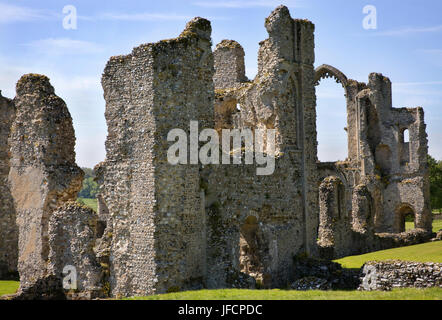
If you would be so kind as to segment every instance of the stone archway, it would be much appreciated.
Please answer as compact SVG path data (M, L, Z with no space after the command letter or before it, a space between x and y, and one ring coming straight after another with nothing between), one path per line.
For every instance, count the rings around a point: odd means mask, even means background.
M407 231L406 228L406 224L407 220L409 222L414 221L414 225L416 228L416 220L415 211L411 205L407 204L402 204L397 207L397 208L395 212L395 221L394 228L396 233L399 233Z
M333 134L317 130L318 152L318 157L321 162L338 161L344 161L350 157L350 147L354 138L354 132L348 128L353 129L349 115L347 87L348 81L346 76L339 70L329 65L323 64L315 70L315 75L314 82L317 87L317 102L316 106L317 120L317 127L327 127ZM332 95L332 100L329 99L323 100L320 90L324 90L325 95ZM337 93L340 88L332 81L326 80L331 77L336 83L340 84L345 91ZM345 109L345 119L342 115L342 112L336 112L335 108L341 108L343 105ZM319 85L324 78L326 81L320 88Z
M240 241L239 245L240 249L239 263L240 271L254 278L259 283L263 284L264 280L264 267L262 261L262 252L264 245L257 218L254 216L248 216L244 223L240 228Z

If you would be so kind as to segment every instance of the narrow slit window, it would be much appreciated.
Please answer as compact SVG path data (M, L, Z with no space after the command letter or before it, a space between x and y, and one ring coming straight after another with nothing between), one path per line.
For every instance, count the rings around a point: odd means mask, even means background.
M409 130L407 129L406 128L403 132L403 141L404 143L408 143L409 141Z

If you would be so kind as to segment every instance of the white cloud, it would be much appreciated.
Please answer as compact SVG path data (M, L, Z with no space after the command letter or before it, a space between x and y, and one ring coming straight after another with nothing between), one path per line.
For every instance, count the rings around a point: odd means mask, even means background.
M173 21L177 20L179 21L192 19L193 17L181 15L170 13L165 14L159 13L119 13L105 13L97 15L97 19L107 20L130 21Z
M31 47L38 52L48 54L53 54L57 55L66 54L90 54L102 52L103 48L98 45L98 44L91 42L79 40L75 40L68 38L49 38L45 39L33 41L25 45Z
M28 21L32 21L53 18L56 16L54 14L46 11L34 9L32 8L14 5L4 3L0 3L0 23L4 24L9 23Z
M22 6L13 5L4 3L0 3L0 24L3 23L3 24L16 22L33 21L49 19L61 19L63 15L57 12L47 10L43 10ZM173 13L153 13L143 12L141 13L100 13L96 15L88 16L79 15L77 19L86 21L103 20L130 21L185 21L194 18L190 16L180 15Z
M438 32L442 31L442 25L436 25L438 26L422 27L406 27L399 29L383 31L375 33L374 34L374 35L383 36L406 36L416 34L427 33L431 33Z
M259 0L235 1L202 1L194 2L193 5L202 7L213 8L242 8L265 7L269 7L274 8L282 4L291 7L303 7L303 1L296 0L286 1L279 1Z

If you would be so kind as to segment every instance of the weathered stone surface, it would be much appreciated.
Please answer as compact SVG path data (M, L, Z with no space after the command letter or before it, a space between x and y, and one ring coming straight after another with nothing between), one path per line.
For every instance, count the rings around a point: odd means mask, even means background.
M216 47L214 54L214 61L215 73L213 78L214 84L217 89L222 89L233 88L242 83L248 81L247 77L245 76L244 51L242 47L238 42L231 40L222 40Z
M291 284L291 288L297 290L354 290L360 285L359 274L359 270L345 269L339 264L331 261L304 257L295 257L294 277L296 280Z
M48 78L41 75L30 74L24 76L18 81L14 103L17 111L11 130L9 141L11 154L9 180L17 214L17 224L19 232L18 269L20 276L20 292L24 292L31 288L34 293L39 291L35 288L49 275L47 268L49 249L48 237L49 219L56 208L68 200L75 200L82 185L83 172L75 163L75 154L74 149L75 139L71 116L63 100L56 96Z
M148 294L188 288L246 285L251 276L259 287L282 286L293 281L293 256L305 252L331 258L427 240L429 223L426 167L422 159L426 153L425 126L421 109L392 109L391 104L391 82L381 74L370 74L368 84L351 80L333 66L324 65L314 71L314 25L306 20L292 19L287 8L280 5L264 22L270 37L261 42L258 57L258 74L252 82L245 78L243 49L236 41L223 40L211 55L209 22L199 18L192 20L178 38L140 46L129 55L110 58L103 76L108 127L107 159L95 169L103 186L100 206L109 210L109 222L104 233L112 235L100 241L100 258L110 260L110 282L112 295ZM231 129L276 129L275 172L270 176L256 176L255 165L173 166L166 164L167 132L175 127L188 130L189 120L199 120L200 128ZM323 77L335 77L344 87L347 99L349 158L342 162L317 164L316 134L315 87ZM403 234L394 229L395 210L402 205L398 199L409 204L416 217L416 231ZM386 168L396 158L383 145L398 152L409 146L409 165L402 161ZM406 127L411 133L408 146L397 139ZM392 126L392 119L398 119L398 127Z
M109 133L106 143L107 157L99 169L103 182L102 196L110 214L112 234L110 253L110 284L113 295L142 295L188 288L201 287L205 271L205 221L200 188L199 165L173 166L167 162L168 132L177 127L187 131L191 120L199 120L200 130L213 127L213 59L210 36L211 30L210 22L201 18L195 18L187 24L186 28L178 38L140 46L127 56L112 57L106 66L102 81L106 103L106 116Z
M60 283L67 274L64 269L66 267L74 267L76 272L76 288L73 293L79 292L86 297L93 297L102 296L102 275L100 266L97 260L93 249L97 238L98 216L94 211L75 202L68 202L57 209L50 217L48 234L49 238L48 273L59 278Z
M368 291L375 290L390 290L396 288L405 288L410 287L417 288L442 287L442 264L438 263L422 263L402 261L390 261L380 262L372 261L366 263L361 270L361 284L359 289Z
M11 128L15 115L15 106L11 100L2 96L0 91L0 196L0 279L7 279L13 277L17 270L18 238L18 232L15 221L16 215L13 200L8 182L8 178L10 167L10 156L8 139L10 134Z
M223 47L235 42L219 43L215 52L216 62L216 75L223 74L223 83L220 76L215 79L216 93L215 109L216 129L230 128L239 129L249 128L276 129L275 172L269 176L256 176L256 165L223 165L210 167L203 173L207 183L205 204L207 219L207 262L208 268L207 285L213 288L231 286L225 270L238 270L255 278L258 286L266 287L283 286L293 281L293 256L301 252L314 254L317 226L316 144L311 143L316 137L313 55L313 24L303 20L293 20L287 8L280 6L268 17L265 24L270 37L260 43L258 62L258 73L254 80L246 83L237 81L238 76L232 73L230 80L224 68L230 61L221 62L220 50L229 51ZM298 42L293 40L299 35Z
M343 275L337 266L325 263L300 265L293 258L301 254L330 259L427 241L432 237L428 179L426 127L422 108L392 108L391 81L380 73L371 73L367 83L351 80L335 67L323 65L314 71L314 25L307 20L293 19L286 7L280 6L264 21L269 37L260 43L257 76L251 82L245 77L244 52L239 43L225 39L211 52L211 22L202 18L192 19L178 38L138 46L129 55L110 57L102 77L108 129L106 160L95 167L96 179L101 185L97 215L68 201L75 200L83 174L75 164L74 133L68 109L44 76L30 74L19 79L15 101L0 98L1 119L0 142L0 182L1 200L0 269L14 270L18 227L18 268L21 278L21 298L38 296L45 298L66 296L59 283L63 264L72 263L80 272L80 288L75 297L91 297L99 292L115 296L143 295L188 289L228 287L249 288L287 287L291 282L296 289L337 288L354 285L354 274ZM269 176L257 176L257 164L173 165L167 161L168 133L177 127L189 134L189 123L196 120L200 129L276 129L276 144L274 153L275 171ZM347 105L348 158L340 162L321 163L317 161L315 86L325 77L332 77L344 87ZM405 217L413 215L416 229L405 233ZM190 150L191 159L198 154L198 150ZM404 140L406 129L409 133L409 141Z
M320 251L331 259L387 247L413 243L417 240L426 241L431 230L432 218L429 201L429 183L426 156L428 151L423 108L392 108L391 81L380 73L370 73L368 84L351 81L341 72L335 68L324 64L316 70L315 79L317 86L321 78L334 77L345 89L347 108L348 158L344 161L333 163L318 163L319 181L323 186L331 176L336 177L344 189L340 192L341 202L331 201L333 197L329 190L330 201L321 203L321 213L341 211L351 219L345 223L340 219L323 224L325 230L330 232L323 232L318 241ZM405 233L405 219L409 214L414 218L416 233ZM409 130L409 141L405 141L405 130ZM342 239L336 243L330 242L331 238Z

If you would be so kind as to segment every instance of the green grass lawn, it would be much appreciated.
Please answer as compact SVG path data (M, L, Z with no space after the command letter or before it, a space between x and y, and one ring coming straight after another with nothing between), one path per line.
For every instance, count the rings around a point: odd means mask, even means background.
M437 232L442 229L442 220L434 220L433 223L433 232Z
M77 202L81 203L97 212L97 205L98 207L97 199L79 198L78 197Z
M0 296L8 294L13 294L17 291L19 286L19 282L17 281L0 281Z
M350 256L335 260L335 261L339 263L345 268L360 268L366 262L375 260L380 261L396 259L397 260L424 262L433 262L442 263L442 241L437 241L416 245L385 250L354 256Z
M437 232L442 229L442 220L433 220L433 232ZM406 231L407 231L411 230L415 228L414 226L414 222L406 222Z
M442 300L442 288L418 289L413 289L399 289L388 292L331 291L316 291L272 290L245 290L233 289L205 290L181 292L143 297L131 298L134 299L157 300L166 299L172 299L181 300L185 299L194 300L220 300L224 299L235 300L242 300L246 299L257 300L268 300L272 299L283 300L383 300ZM341 264L345 268L360 268L366 261L375 260L386 260L393 259L423 262L437 262L442 263L442 241L437 241L411 246L379 251L357 256L351 256L336 260L335 261ZM20 283L16 281L0 281L0 295L15 293ZM442 228L441 221L436 220L433 225L435 229Z
M442 288L416 289L408 289L396 289L388 292L378 291L369 292L359 291L306 291L284 290L277 289L269 290L222 289L212 290L206 290L190 291L173 293L143 297L137 297L127 299L129 300L442 300Z

